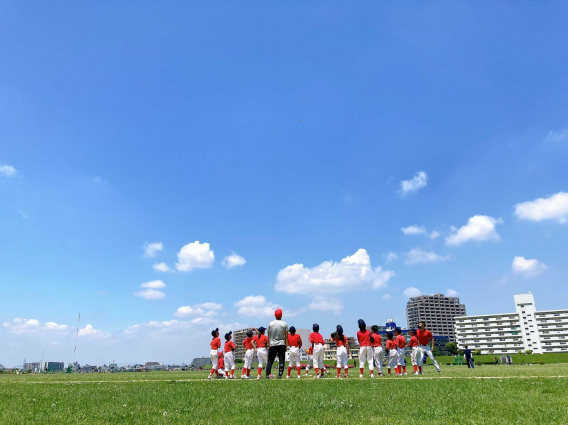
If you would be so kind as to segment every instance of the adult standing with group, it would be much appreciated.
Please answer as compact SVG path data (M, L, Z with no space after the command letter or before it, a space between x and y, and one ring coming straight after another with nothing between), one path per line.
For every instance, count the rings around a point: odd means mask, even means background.
M288 344L288 328L286 322L282 321L283 310L279 308L275 312L275 320L271 321L268 326L268 355L266 371L266 378L272 378L272 369L275 358L278 357L279 363L279 368L278 379L281 379L283 375L285 366L285 357Z

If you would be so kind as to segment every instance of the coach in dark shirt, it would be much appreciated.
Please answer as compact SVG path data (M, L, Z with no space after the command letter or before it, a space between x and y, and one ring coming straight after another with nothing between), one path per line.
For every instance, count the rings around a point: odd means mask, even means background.
M465 359L467 363L468 368L475 368L472 356L472 351L468 348L467 344L465 347L464 354Z

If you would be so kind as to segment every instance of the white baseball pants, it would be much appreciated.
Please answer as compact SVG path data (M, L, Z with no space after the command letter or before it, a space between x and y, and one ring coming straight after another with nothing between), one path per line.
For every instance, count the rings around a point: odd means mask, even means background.
M382 347L380 346L376 346L378 347L374 347L374 355L375 365L377 366L379 373L382 373L383 365L384 351Z
M251 369L253 361L254 355L254 350L252 349L247 349L245 353L244 360L244 364L243 368L246 369Z
M359 356L360 366L358 367L363 368L364 368L365 364L365 362L368 362L368 367L370 371L373 371L374 369L373 361L374 353L373 347L369 346L362 346L364 347L360 347Z
M258 348L257 351L258 367L260 367L262 368L267 361L268 353L267 348Z
M212 368L216 370L218 369L218 351L216 350L211 350L210 353L210 357L212 364Z
M437 371L440 371L440 367L435 359L433 354L431 350L431 346L429 345L421 345L420 348L420 354L418 366L422 366L423 358L425 353L430 359L431 359Z
M389 354L388 369L394 369L397 365L397 359L398 357L397 350L393 349L390 349Z
M405 352L405 348L402 348L398 347L396 351L397 351L397 365L400 366L404 366L406 365Z
M294 362L296 362L296 367L300 367L301 366L300 353L300 349L297 347L292 347L294 346L290 347L289 356L289 367L293 367Z
M324 346L321 344L315 344L313 350L313 367L317 369L325 367L324 366Z
M229 352L224 354L225 358L225 371L228 373L229 370L234 370L235 368L235 363L234 354L233 352Z
M420 359L420 365L422 364L422 360L421 351L418 347L412 347L411 358L411 362L413 366L417 366L418 365L419 357Z
M348 357L347 350L345 346L342 346L337 348L336 358L337 360L337 368L341 368L348 369Z

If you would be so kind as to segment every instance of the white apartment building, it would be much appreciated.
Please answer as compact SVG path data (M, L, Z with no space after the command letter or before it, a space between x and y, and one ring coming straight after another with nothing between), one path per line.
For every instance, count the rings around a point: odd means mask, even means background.
M455 317L455 329L458 346L462 350L467 344L471 350L481 349L482 354L510 354L530 350L534 353L561 352L568 352L568 309L560 310L537 311L533 295L529 293L514 296L516 312L508 313Z

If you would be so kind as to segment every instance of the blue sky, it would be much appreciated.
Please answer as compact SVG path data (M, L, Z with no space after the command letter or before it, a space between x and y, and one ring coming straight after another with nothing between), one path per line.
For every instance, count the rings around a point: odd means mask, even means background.
M209 330L220 324L222 333L237 326L266 324L275 305L284 307L284 319L300 328L319 322L325 334L340 323L355 332L357 318L381 324L388 315L404 325L407 294L456 291L470 314L513 311L513 294L533 291L539 309L566 308L568 217L568 58L566 54L568 6L560 2L422 3L327 2L325 6L297 2L252 4L170 2L166 3L92 2L72 4L0 2L0 197L0 363L11 365L38 358L85 363L162 361L179 363L208 352ZM77 352L73 354L78 313L82 313ZM238 254L230 269L222 264L233 253ZM153 270L161 262L173 271Z

